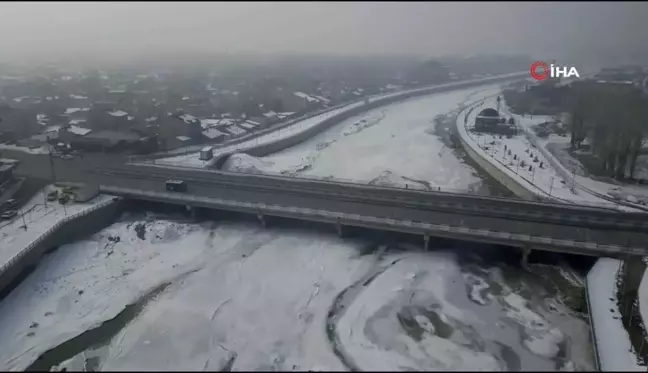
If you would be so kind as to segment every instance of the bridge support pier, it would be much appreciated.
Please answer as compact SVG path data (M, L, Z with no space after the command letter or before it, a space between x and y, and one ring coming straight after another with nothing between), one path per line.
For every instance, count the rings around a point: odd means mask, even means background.
M343 237L343 227L339 220L339 218L336 222L336 230L338 237Z
M185 208L190 215L190 217L192 220L196 220L197 216L197 208L189 205L186 205Z
M527 268L528 262L528 258L531 252L531 248L528 246L526 246L522 248L523 252L523 256L522 259L521 264L523 268Z
M257 215L257 217L261 224L263 228L266 228L267 226L266 221L263 214L259 212Z
M430 239L429 235L425 234L423 238L424 238L424 250L427 252L429 249L429 243Z

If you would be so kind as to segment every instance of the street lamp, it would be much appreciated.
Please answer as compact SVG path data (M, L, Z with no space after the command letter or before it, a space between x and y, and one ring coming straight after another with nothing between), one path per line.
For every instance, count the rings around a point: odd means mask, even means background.
M550 197L551 195L553 186L554 178L556 176L552 176L551 181L549 193Z

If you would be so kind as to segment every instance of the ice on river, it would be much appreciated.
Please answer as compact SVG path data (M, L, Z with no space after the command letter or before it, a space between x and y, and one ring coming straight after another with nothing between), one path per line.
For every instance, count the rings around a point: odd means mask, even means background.
M65 366L83 366L93 354L98 356L99 369L219 370L230 364L234 370L270 370L345 369L355 364L362 369L548 369L570 365L580 369L590 369L587 326L583 320L566 312L549 312L541 300L549 299L563 309L556 294L523 291L525 286L508 287L498 267L476 270L459 264L456 256L448 252L423 253L407 246L408 251L388 250L381 255L370 253L381 246L362 239L344 239L322 233L281 229L264 230L252 224L206 223L130 218L117 222L86 240L65 245L45 258L42 264L0 304L0 369L20 370L30 365L39 355L119 314L129 304L162 283L171 283L163 292L147 302L142 312L121 330L104 330L99 334L105 338L101 352L80 351L93 343L79 346ZM472 300L476 294L493 302L489 304ZM68 355L75 347L66 346Z
M370 182L380 178L389 178L389 184L421 189L470 190L476 188L481 182L474 169L461 161L439 138L435 132L435 118L447 115L451 117L461 105L498 92L499 84L478 87L424 96L377 108L346 120L324 132L292 148L258 159L242 154L235 154L223 167L232 171L278 173L294 176L344 179L361 182Z

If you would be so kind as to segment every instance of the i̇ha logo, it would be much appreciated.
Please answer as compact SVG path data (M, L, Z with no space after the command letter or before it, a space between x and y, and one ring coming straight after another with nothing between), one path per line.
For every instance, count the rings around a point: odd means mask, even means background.
M579 73L575 67L565 67L567 66L560 67L553 64L549 65L544 62L540 61L536 61L531 65L530 72L532 77L536 80L541 81L546 79L550 77L553 78L558 78L562 77L566 78L573 77L580 77Z

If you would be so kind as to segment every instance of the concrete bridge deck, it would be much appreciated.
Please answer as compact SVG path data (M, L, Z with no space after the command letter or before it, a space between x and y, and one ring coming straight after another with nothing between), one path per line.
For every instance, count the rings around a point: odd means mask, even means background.
M265 176L255 175L258 179L252 184L249 179L237 179L240 175L223 175L217 172L190 170L191 175L167 171L157 174L149 174L139 167L131 170L98 170L95 176L100 186L100 192L129 198L200 207L252 213L262 218L267 215L419 234L509 245L519 247L600 256L648 255L648 235L643 227L646 215L625 213L562 205L509 201L484 197L466 196L403 190L382 193L380 188L365 186L353 186L353 194L341 187L337 190L327 182L325 187L319 188L318 182L312 181L308 188L302 188L299 180L286 178L276 185L267 181ZM182 179L188 183L188 193L171 193L166 191L164 181L169 178ZM502 208L498 210L488 207L500 200ZM599 218L591 218L588 214L599 214ZM511 204L520 204L517 212ZM539 207L547 211L533 211ZM563 221L572 221L570 226Z

